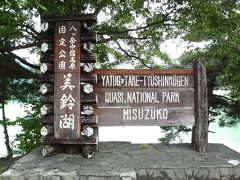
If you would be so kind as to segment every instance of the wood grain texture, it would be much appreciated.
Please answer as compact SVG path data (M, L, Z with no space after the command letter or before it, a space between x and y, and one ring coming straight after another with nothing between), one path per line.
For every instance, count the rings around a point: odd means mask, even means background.
M207 77L205 65L205 59L201 58L199 58L195 60L194 61L193 67L194 71L195 87L194 85L195 91L195 126L193 127L192 140L192 144L194 148L198 151L202 153L206 153L208 150L208 104L207 83Z
M52 32L48 33L42 33L40 34L41 42L47 42L52 44L54 41L54 37L52 33Z
M89 42L96 43L96 33L92 32L87 33L83 34L82 33L81 39L82 43Z
M66 21L64 22L57 22L55 28L55 45L54 51L55 55L54 61L55 65L54 82L54 134L55 138L64 139L77 139L81 137L80 131L81 129L80 113L81 109L81 101L80 97L81 91L80 76L80 67L81 63L80 58L80 51L81 47L80 42L80 30L81 26L79 21ZM66 87L66 84L71 85Z
M193 70L191 69L95 69L93 72L93 74L102 75L100 74L119 75L154 75L172 74L183 75L191 75L193 74Z
M193 73L192 69L165 69L161 70L157 69L153 70L140 69L142 70L134 69L135 70L123 69L114 70L106 69L93 70L93 74L97 76L97 83L94 87L94 92L97 96L97 103L95 109L95 113L98 117L98 125L101 126L181 126L193 126L195 121L194 114L194 86ZM166 84L160 79L165 76L183 79L179 86L172 84ZM123 82L124 85L117 83L112 83L117 75L116 81ZM112 79L107 82L105 75L106 75ZM127 83L127 81L135 81L135 83ZM134 78L132 78L126 79L131 76ZM151 81L154 83L147 83ZM163 82L162 84L158 82Z
M96 55L92 53L88 53L86 54L81 54L81 62L84 63L96 63Z
M41 95L40 98L40 102L44 104L53 104L54 100L53 95Z
M91 84L95 84L97 81L97 80L96 76L89 74L84 74L84 72L81 76L81 82L87 82Z
M56 138L52 135L48 135L43 138L43 144L51 144L55 145L60 144L67 144L71 145L86 144L90 144L94 145L98 143L98 137L96 137L89 139L91 138L87 138L71 139L64 139Z
M92 84L95 84L96 82L96 76L92 75L88 75L82 74L80 78L81 80L81 82L88 82ZM54 75L52 74L48 74L44 75L41 75L40 78L40 82L43 83L52 83L53 85L54 81Z
M194 92L193 88L135 88L131 87L133 88L95 88L95 94L97 94L97 107L106 107L113 106L111 107L122 106L146 106L169 107L194 107ZM172 102L168 101L171 99L167 99L167 97L172 97ZM150 98L146 98L147 95L150 95Z
M178 87L177 88L181 87L188 88L192 88L194 87L194 83L193 76L188 74L148 74L150 75L144 74L134 74L137 72L133 71L133 74L106 74L100 75L102 74L97 74L97 82L96 87L102 87L109 88L113 87L120 88L139 87L146 88L152 87L150 88L174 87ZM139 73L145 73L140 71ZM131 73L131 71L128 72Z
M41 54L40 58L40 62L43 63L49 63L53 64L54 62L54 55L52 54L47 54L43 53L45 54Z
M97 116L95 115L88 115L90 116L85 115L81 115L81 119L80 117L82 123L85 124L97 124L98 122ZM42 116L41 119L41 123L44 124L53 124L54 122L54 115L52 114L47 114L49 115Z
M54 79L54 75L52 74L49 74L45 75L41 75L40 78L40 82L43 83L52 83L53 85Z
M81 94L80 98L82 103L96 103L96 95L92 93L91 94L87 95L89 94ZM54 102L54 98L53 95L41 95L40 98L40 102L43 103L48 103L50 104Z
M194 124L194 109L192 108L168 108L148 107L127 107L123 108L102 108L104 109L96 108L95 113L98 117L98 125L101 126L193 126ZM167 109L168 113L166 118L163 117L162 113L159 113L162 115L157 115L157 110L158 110L162 108L161 112L165 111L162 109Z
M41 17L43 22L51 22L66 21L70 21L68 20L75 21L79 21L84 22L93 23L97 22L97 15L93 14L82 14L80 15L72 15L66 16L60 15L62 16L58 15L53 15L43 16Z

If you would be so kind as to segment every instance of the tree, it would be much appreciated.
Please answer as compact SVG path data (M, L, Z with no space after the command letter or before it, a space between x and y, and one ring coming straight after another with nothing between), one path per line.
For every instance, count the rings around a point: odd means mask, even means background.
M34 28L34 23L32 20L33 12L29 14L26 8L26 2L22 1L8 0L4 0L0 2L0 32L1 36L0 53L1 56L6 56L11 57L10 59L14 60L19 63L30 68L38 69L39 67L26 61L23 57L17 56L15 52L16 50L29 48L39 46L38 36L38 32Z
M168 66L172 67L176 66L176 62L170 59L168 55L160 49L160 44L169 39L181 38L188 42L207 42L207 45L201 49L195 49L181 57L181 66L185 66L190 61L189 57L204 56L208 58L209 99L210 109L216 118L223 109L227 118L220 123L223 125L236 125L239 121L239 113L237 110L239 106L240 76L238 68L239 62L239 37L240 16L239 9L240 3L236 0L213 0L209 1L201 0L166 0L154 1L130 0L126 1L122 0L118 0L114 1L110 0L73 0L69 1L65 0L3 0L0 4L2 8L0 19L1 29L0 27L1 38L0 53L9 55L16 61L30 69L38 69L38 66L30 63L15 54L14 50L25 48L35 48L40 45L39 36L39 32L35 29L32 17L38 15L76 15L86 13L93 13L98 15L99 22L93 29L98 32L98 42L94 49L98 56L98 62L100 66L105 68L114 67L123 63L130 63L136 68L160 68ZM217 88L225 88L229 92L228 96L218 96L213 94L213 90Z
M204 42L208 42L207 47L185 54L186 55L180 58L185 62L189 62L190 58L198 56L205 56L208 60L208 82L210 111L213 118L217 116L220 118L220 125L225 126L234 126L240 122L239 110L240 100L239 96L240 84L240 77L238 68L240 61L239 57L240 53L239 48L239 34L240 36L239 28L240 12L239 14L240 2L233 0L229 1L218 1L210 3L205 2L197 3L196 4L192 3L190 7L192 11L191 15L186 13L186 19L184 22L188 28L185 33L184 38L189 41ZM228 94L223 96L214 94L213 90L217 88L227 90ZM200 12L200 8L204 10Z
M5 114L5 106L9 101L14 100L21 100L21 99L18 95L17 96L18 92L16 89L19 83L19 81L28 79L28 78L33 76L30 71L27 70L18 64L8 55L1 55L0 58L0 68L2 69L0 79L0 103L2 111L2 119L0 123L3 126L4 130L5 139L5 143L7 150L7 157L11 158L13 154L13 150L11 146L7 128L9 124L9 122Z

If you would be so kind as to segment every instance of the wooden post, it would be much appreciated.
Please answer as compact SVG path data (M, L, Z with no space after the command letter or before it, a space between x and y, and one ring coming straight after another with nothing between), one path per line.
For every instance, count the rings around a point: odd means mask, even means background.
M202 153L207 153L208 149L208 107L207 78L205 64L205 59L203 58L199 58L194 60L193 64L194 82L194 89L195 89L194 93L195 113L195 126L193 127L192 138L192 146L198 151Z
M96 78L90 74L94 68L94 63L96 63L96 56L91 52L93 45L96 41L96 33L91 31L92 24L96 23L97 17L94 15L78 15L69 17L61 16L45 16L42 21L41 28L41 46L42 54L40 59L42 76L40 80L42 84L40 90L42 94L40 100L42 104L41 111L41 121L45 131L43 131L43 144L48 146L43 147L43 156L50 156L56 152L79 153L81 149L81 146L89 145L96 147L98 141L97 118L94 114L93 104L96 103L96 97L93 91L93 84L96 83ZM96 153L94 152L87 151L88 153L87 158L91 157ZM85 114L81 114L82 108ZM82 68L84 72L80 72ZM80 131L84 129L84 133ZM84 90L81 93L81 88Z

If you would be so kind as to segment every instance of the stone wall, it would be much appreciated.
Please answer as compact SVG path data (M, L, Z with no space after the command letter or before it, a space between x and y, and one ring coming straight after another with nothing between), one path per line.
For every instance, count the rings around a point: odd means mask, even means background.
M80 155L59 154L49 157L42 157L41 152L41 147L38 148L18 161L7 171L0 176L0 180L23 180L27 179L34 180L104 180L159 180L164 179L168 180L187 179L191 180L195 179L199 180L210 179L214 180L233 179L240 179L240 154L221 144L209 144L209 154L200 154L192 149L188 144L174 145L167 146L160 144L132 144L124 142L108 142L99 144L99 152L91 159L85 159Z

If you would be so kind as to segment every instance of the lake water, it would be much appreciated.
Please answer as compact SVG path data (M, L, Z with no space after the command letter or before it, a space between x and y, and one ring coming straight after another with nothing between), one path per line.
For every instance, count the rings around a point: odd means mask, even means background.
M133 143L159 143L158 139L164 136L164 135L159 127L143 127L99 127L99 141L129 141ZM217 123L210 124L209 130L216 133L209 133L209 143L221 143L239 152L240 152L240 126L233 128L220 128ZM14 119L18 116L19 117L24 117L25 115L24 110L22 106L18 104L11 104L6 107L6 117L10 119ZM0 125L0 157L6 155L6 150L4 142L4 138L3 129ZM21 127L9 127L8 132L9 130L10 140L13 141L15 135L21 131ZM183 142L189 143L191 140L191 133L186 134L182 134ZM0 119L2 118L0 114Z

